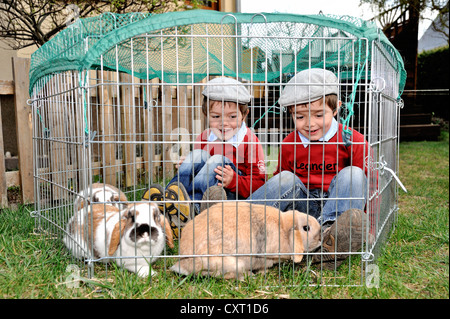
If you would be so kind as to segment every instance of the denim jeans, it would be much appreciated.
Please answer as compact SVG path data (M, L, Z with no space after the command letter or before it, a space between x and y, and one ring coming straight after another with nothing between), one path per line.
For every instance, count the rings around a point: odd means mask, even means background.
M248 199L255 203L273 206L283 211L294 209L309 214L314 217L322 224L334 220L345 211L351 208L355 208L363 210L367 199L366 188L367 179L362 169L354 166L348 166L341 170L333 179L329 187L328 192L324 192L320 189L314 189L308 190L300 179L294 173L287 171L283 171L270 179L261 187L252 194Z
M238 170L230 159L222 155L215 155L211 156L208 152L204 150L196 149L189 153L189 154L180 166L177 173L168 184L169 185L174 182L182 183L191 199L195 202L195 205L198 213L200 206L200 202L202 199L204 192L210 187L216 185L219 181L215 178L216 174L213 170L218 166L223 166L228 165L240 175L243 174ZM236 194L225 189L227 195L227 199L236 199Z

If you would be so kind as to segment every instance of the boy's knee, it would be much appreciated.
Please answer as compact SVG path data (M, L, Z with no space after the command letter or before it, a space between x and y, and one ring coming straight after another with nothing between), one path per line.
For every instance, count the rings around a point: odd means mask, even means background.
M354 179L359 180L364 180L366 177L364 171L360 168L356 166L347 166L339 172L339 174L345 176L345 177Z
M222 155L213 155L208 159L207 164L221 165L221 166L229 163L230 162L229 159Z
M339 173L340 177L339 178L340 181L347 185L350 185L351 189L357 190L357 189L365 193L367 179L365 174L363 170L361 168L354 166L349 166L342 169Z
M291 185L294 183L296 183L299 178L293 173L289 171L283 171L279 174L277 175L280 180L280 183L285 185L286 184L290 183Z
M189 154L191 162L195 164L200 163L206 162L208 160L209 156L208 152L207 152L204 150L199 149L195 149Z

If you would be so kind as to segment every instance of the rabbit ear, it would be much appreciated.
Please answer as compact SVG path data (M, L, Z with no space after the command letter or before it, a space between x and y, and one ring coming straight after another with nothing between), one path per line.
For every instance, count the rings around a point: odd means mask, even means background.
M78 210L84 209L83 208L85 207L85 203L88 208L90 205L90 200L88 199L80 199L79 203L78 204L78 208L77 206Z
M292 261L293 259L294 263L298 263L302 261L303 257L304 248L300 230L294 228L292 231L293 237L294 238L290 238L290 244L294 246L292 247L294 251L294 252L298 254L299 255L293 255L292 257Z
M164 227L164 226L161 216L162 218L162 216L161 212L157 206L152 203L150 203L150 208L152 212L153 218L154 221Z
M169 222L168 219L163 216L160 217L162 217L160 222L162 227L165 229L166 241L168 245L170 248L174 248L173 232Z
M153 203L151 203L152 208L153 212L153 218L155 222L155 223L159 223L164 230L165 232L166 237L166 241L168 245L170 248L174 248L173 236L173 232L169 222L167 218L163 215L157 205Z
M121 239L124 234L127 225L134 223L135 211L134 209L128 209L125 213L123 217L125 217L126 218L121 218L119 222L116 223L112 232L111 237L110 243L108 251L108 255L111 256L115 253L118 248Z
M290 211L283 214L284 227L288 227L284 229L286 229L289 235L289 241L288 245L291 247L290 251L297 254L291 256L294 263L298 263L302 261L303 257L304 247L300 229L302 227L299 223L299 219L295 211Z

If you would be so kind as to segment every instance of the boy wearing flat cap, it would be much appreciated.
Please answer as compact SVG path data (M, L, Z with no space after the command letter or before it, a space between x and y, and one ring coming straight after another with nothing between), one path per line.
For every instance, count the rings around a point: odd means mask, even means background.
M356 244L355 248L360 249L362 244L362 232L361 227L363 223L367 181L365 159L368 155L368 145L363 135L356 131L352 130L350 146L343 144L343 125L338 123L335 118L342 103L338 100L339 92L338 78L331 72L324 69L307 69L296 74L286 85L278 101L280 106L288 109L295 124L295 130L284 139L280 147L278 166L272 178L262 187L254 192L249 198L255 202L276 207L283 211L294 209L307 213L318 220L323 227L323 250L328 252L341 251L348 251L350 246L349 238ZM334 255L324 255L324 257L334 261ZM320 255L314 255L312 259L320 259ZM337 237L338 231L340 235L338 242ZM343 257L336 255L337 259Z
M149 190L144 195L144 199L160 201L164 199L169 200L165 205L165 211L169 214L174 235L178 237L179 231L187 221L204 210L218 200L235 199L246 199L255 190L262 186L265 182L264 155L260 142L254 133L246 126L245 121L249 111L248 104L251 100L251 95L241 82L227 77L218 77L208 82L202 93L204 97L202 111L207 120L209 128L202 132L196 139L193 151L179 163L178 172L169 183L164 191L158 184L152 184ZM190 203L191 196L194 204Z

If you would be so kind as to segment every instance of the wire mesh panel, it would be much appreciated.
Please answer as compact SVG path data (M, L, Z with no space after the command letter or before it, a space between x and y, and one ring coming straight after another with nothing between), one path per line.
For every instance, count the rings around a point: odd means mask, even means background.
M69 254L89 266L89 274L94 275L94 265L119 265L140 276L158 275L167 281L193 274L205 277L259 281L265 285L365 285L367 273L384 245L397 213L399 100L405 80L403 62L389 41L370 24L352 17L302 16L279 14L227 14L195 10L153 16L141 14L119 15L106 14L74 23L33 55L31 77L35 160L34 164L36 201L34 214L40 227L61 237ZM302 82L296 80L306 71L315 73L322 80L316 81L311 74ZM344 189L352 189L345 199L336 194ZM350 171L348 179L333 178L342 172ZM298 95L307 92L307 100L299 101ZM323 80L331 73L334 83Z
M402 103L395 98L398 91L398 75L388 52L374 41L372 50L373 60L372 75L371 85L370 89L372 93L370 102L371 108L369 126L369 140L374 153L374 167L368 205L372 207L372 224L373 234L378 239L370 251L378 256L382 245L386 240L398 212L398 198L397 187L398 183L406 191L397 176L399 168L398 159L400 111Z

